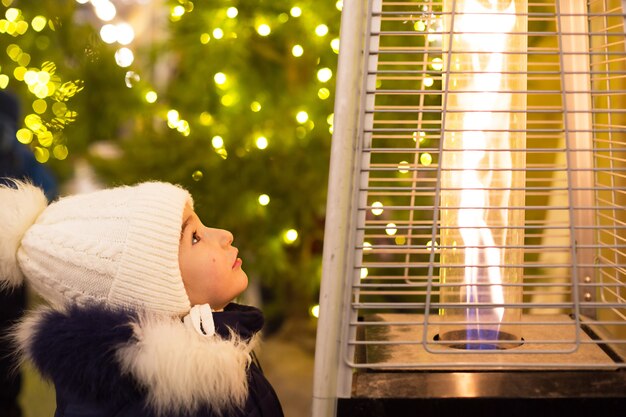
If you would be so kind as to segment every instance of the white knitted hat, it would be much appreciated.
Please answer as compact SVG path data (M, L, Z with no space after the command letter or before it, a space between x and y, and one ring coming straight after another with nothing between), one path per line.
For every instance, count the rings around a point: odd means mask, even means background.
M167 183L151 182L65 197L49 205L40 189L29 184L16 182L17 188L0 187L0 275L0 286L17 286L24 278L48 302L59 305L68 303L87 304L100 303L123 308L138 308L175 315L185 315L190 309L190 303L184 287L179 267L178 256L183 210L187 203L193 204L190 194L180 187Z

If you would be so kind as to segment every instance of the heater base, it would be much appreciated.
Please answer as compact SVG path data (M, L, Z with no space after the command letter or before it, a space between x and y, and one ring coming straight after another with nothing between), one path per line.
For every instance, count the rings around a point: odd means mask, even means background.
M545 415L608 416L623 416L626 409L626 371L574 371L440 372L359 372L354 375L352 397L348 399L339 399L337 416L385 417L432 416L442 417L463 415L536 417Z
M499 346L511 348L482 351L457 349L438 339L440 317L430 315L427 319L422 315L386 313L369 315L364 320L369 323L357 337L365 342L356 348L357 363L382 371L478 371L501 370L550 371L590 369L605 369L615 370L620 367L615 362L626 362L626 358L619 358L618 352L602 342L597 334L588 335L582 322L580 332L577 323L569 315L524 315L518 331L523 338L523 343L499 342Z

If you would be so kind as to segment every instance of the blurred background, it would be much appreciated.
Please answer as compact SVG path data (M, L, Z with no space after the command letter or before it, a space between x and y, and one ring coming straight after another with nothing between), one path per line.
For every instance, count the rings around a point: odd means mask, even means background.
M311 381L329 157L333 123L334 78L338 51L341 1L287 0L1 0L0 25L0 93L16 99L16 108L2 110L15 116L15 122L3 127L18 148L27 149L55 186L54 195L85 192L93 189L148 180L160 180L181 184L194 194L196 210L206 225L232 230L251 282L243 302L261 306L266 316L266 341L259 354L284 403L287 415L299 415L310 406ZM54 392L28 370L21 399L26 417L50 416L54 407ZM30 306L38 303L31 293L28 298Z

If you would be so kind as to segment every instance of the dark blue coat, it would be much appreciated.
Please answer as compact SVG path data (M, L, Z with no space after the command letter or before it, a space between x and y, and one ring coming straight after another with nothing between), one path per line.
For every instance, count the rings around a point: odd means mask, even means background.
M263 318L259 309L230 303L224 311L213 313L218 336L204 338L182 324L180 320L100 307L70 307L65 311L42 309L27 316L16 332L16 338L23 352L43 375L54 383L57 394L57 406L56 417L104 417L245 416L282 417L283 413L277 396L252 356L255 335L263 326Z

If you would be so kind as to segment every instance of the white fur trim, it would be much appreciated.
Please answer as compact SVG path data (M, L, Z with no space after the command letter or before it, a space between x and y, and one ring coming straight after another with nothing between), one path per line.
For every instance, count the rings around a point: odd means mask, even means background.
M5 185L0 186L0 288L13 287L20 285L23 281L24 277L17 260L17 252L21 244L22 239L27 230L32 226L48 204L47 198L41 189L29 183L18 181L12 181L17 188Z
M118 358L124 371L133 375L147 390L149 406L160 415L183 410L193 413L203 406L209 405L217 414L230 409L243 407L247 398L248 390L246 371L251 361L250 354L253 343L245 343L234 336L226 341L217 335L211 338L203 337L182 323L180 319L172 318L143 316L133 329L136 340L118 350Z
M49 307L42 305L37 308L24 315L17 323L11 326L11 330L7 333L9 337L14 343L16 348L14 352L15 357L20 362L15 366L18 367L27 360L33 360L30 349L33 339L33 335L37 333L37 329L41 324L43 316L49 309Z

